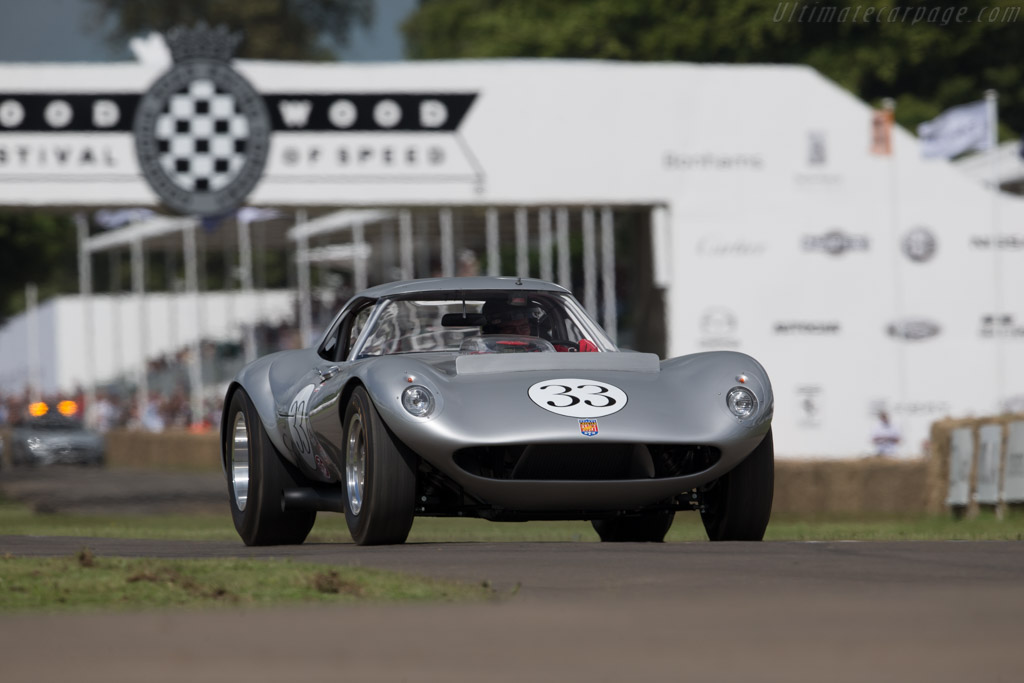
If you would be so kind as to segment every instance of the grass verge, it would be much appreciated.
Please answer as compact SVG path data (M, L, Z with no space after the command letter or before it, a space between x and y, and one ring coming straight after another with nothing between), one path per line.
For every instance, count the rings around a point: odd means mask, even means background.
M1012 511L1002 519L987 511L971 519L955 520L949 516L796 518L776 515L768 527L766 541L901 540L1024 540L1024 511ZM162 539L173 540L228 540L240 542L226 510L223 514L128 516L87 516L39 513L20 503L0 500L0 534ZM599 539L588 522L570 521L511 523L494 523L478 519L416 518L408 542L595 542ZM343 515L321 512L307 542L342 543L351 541ZM698 514L678 513L666 540L670 542L706 541L706 536Z
M43 611L106 611L175 608L206 608L264 606L294 603L337 603L483 600L493 596L493 590L485 585L471 585L425 579L379 570L321 565L285 560L206 559L170 560L97 557L84 547L76 556L53 558L0 557L0 612Z

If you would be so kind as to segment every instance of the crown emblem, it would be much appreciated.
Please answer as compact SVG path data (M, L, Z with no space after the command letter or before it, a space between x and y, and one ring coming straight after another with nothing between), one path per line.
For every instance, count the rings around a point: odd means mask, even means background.
M203 59L229 61L242 40L241 32L232 33L228 27L222 24L212 28L202 21L192 27L179 26L169 30L165 35L165 39L174 61L178 63L188 60Z

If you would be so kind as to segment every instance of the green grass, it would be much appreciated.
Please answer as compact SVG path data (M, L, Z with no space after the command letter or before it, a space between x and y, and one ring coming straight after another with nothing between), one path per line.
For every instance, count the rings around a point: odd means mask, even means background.
M297 603L351 603L356 602L481 600L495 595L488 586L436 581L369 569L320 565L284 560L204 559L163 560L96 557L85 547L76 557L48 558L0 557L0 612L37 611L77 611L239 607ZM962 521L945 516L798 519L776 515L765 534L768 541L1017 540L1024 538L1024 512L1013 510L1000 520L990 511ZM228 540L241 544L226 510L221 514L138 516L84 516L37 513L21 503L0 500L0 534L45 535L182 540ZM494 523L476 519L417 518L409 542L597 542L597 536L588 522ZM321 513L307 542L351 543L342 514ZM666 541L673 542L707 542L698 514L679 513Z
M781 517L772 521L767 530L765 540L806 541L828 541L847 540L870 541L897 541L906 540L923 541L956 540L989 541L1024 540L1024 514L1020 511L1009 511L1003 519L999 519L991 512L982 512L972 519L954 520L951 515L900 517L833 517L814 520Z
M55 558L0 557L0 612L127 610L162 608L206 608L262 606L295 603L337 603L483 600L493 596L493 591L487 585L470 585L418 578L380 570L311 564L286 560L200 559L165 560L95 557L86 547L75 556Z
M766 541L888 540L1021 540L1024 536L1024 513L1012 510L1003 520L984 512L973 519L955 520L948 516L884 517L830 517L815 519L802 519L776 515L767 529ZM19 503L0 500L0 534L43 535L181 540L228 540L240 542L226 510L221 514L130 516L82 516L66 514L40 514ZM409 542L597 542L597 536L588 522L551 522L495 523L477 519L417 518L409 538ZM308 540L312 542L340 543L350 541L343 514L320 513ZM679 513L667 539L671 542L707 541L697 513Z

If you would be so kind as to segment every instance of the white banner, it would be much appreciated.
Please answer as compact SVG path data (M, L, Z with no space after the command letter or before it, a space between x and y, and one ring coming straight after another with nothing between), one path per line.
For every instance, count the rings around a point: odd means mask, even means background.
M974 454L974 445L973 430L967 426L953 430L951 437L951 443L949 473L949 489L946 504L952 507L962 507L967 505L969 501L969 486L971 467Z
M979 450L977 468L975 480L975 501L982 505L997 505L999 501L999 479L1003 440L1003 427L999 424L990 424L982 426L979 430Z
M1017 503L1024 502L1024 421L1010 423L1007 445L1007 453L1005 466L1003 496L1004 501L1008 503Z
M920 139L922 156L931 157L952 158L966 151L987 149L991 143L992 135L988 105L985 100L950 108L931 121L924 122L918 126L918 135Z

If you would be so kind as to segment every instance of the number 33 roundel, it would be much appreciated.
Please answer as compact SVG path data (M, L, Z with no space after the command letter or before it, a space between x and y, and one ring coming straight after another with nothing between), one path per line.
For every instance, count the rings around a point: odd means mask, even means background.
M625 406L627 399L625 392L615 386L595 380L566 378L541 381L530 387L529 394L532 401L543 409L561 415L578 418L593 418L606 416L619 411Z

